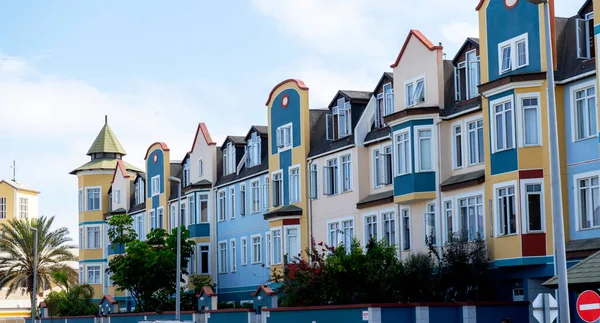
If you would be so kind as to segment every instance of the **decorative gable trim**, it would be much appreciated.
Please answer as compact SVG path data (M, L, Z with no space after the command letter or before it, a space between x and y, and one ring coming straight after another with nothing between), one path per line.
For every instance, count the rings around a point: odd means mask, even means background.
M124 178L129 178L130 176L127 172L123 161L122 160L118 160L117 163L116 168L115 168L111 182L111 184L114 183L115 178L118 170L120 170L121 173Z
M189 152L191 153L196 145L196 141L200 132L202 132L202 134L206 142L209 146L216 145L216 142L212 141L212 139L205 123L201 122L198 126L197 129L192 146Z
M162 142L156 142L152 144L151 144L147 150L146 154L145 155L145 160L147 159L149 154L152 147L158 144L163 151L168 151L170 150L167 145L166 143Z
M443 46L440 45L436 46L419 31L417 30L411 29L408 35L398 56L396 60L390 67L393 68L397 67L412 36L414 36L425 46L431 51L438 50L442 50Z
M267 106L269 105L272 99L272 96L276 89L277 89L281 86L286 83L293 82L295 82L300 89L304 90L308 90L309 88L305 85L303 81L298 79L287 79L277 84L271 91L265 104Z
M261 290L268 296L272 296L278 294L272 290L268 285L260 285L255 292L250 295L254 297L258 296Z

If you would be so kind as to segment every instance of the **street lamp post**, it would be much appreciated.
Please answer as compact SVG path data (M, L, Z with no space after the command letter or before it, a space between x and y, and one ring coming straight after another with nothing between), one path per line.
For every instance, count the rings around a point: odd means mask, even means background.
M181 181L179 178L171 176L168 181L176 182L178 185L178 211L176 216L177 238L177 253L176 276L176 311L175 320L180 322L180 297L181 263L181 227L180 229L181 221Z
M38 246L38 232L37 228L30 228L34 233L34 256L33 281L32 302L31 315L32 323L35 322L36 304L37 284L37 280Z
M548 0L526 0L536 5L543 4L544 8L545 24L545 37L547 78L548 84L547 97L548 101L550 156L551 190L553 229L555 260L555 265L558 278L558 288L559 322L564 323L570 322L568 287L565 246L564 228L562 216L563 207L562 203L560 171L559 159L557 121L556 112L554 70L550 21L550 10Z

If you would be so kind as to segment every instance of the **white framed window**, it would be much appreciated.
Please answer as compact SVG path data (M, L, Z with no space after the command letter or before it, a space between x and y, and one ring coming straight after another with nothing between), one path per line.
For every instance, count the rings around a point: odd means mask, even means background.
M344 156L343 156L339 159L341 159L342 173L341 172L342 178L342 193L347 192L352 190L352 166L351 155L349 154Z
M135 186L135 198L136 204L138 204L143 203L145 196L144 181L140 179L138 179Z
M600 176L597 171L577 175L574 177L575 185L575 206L578 226L578 230L582 230L600 228L600 199L599 182Z
M269 200L270 202L269 195L269 177L268 175L263 178L262 195L263 193L262 197L263 209L268 210L269 208Z
M410 129L396 135L397 155L397 175L404 175L412 173L411 153L410 136Z
M283 198L284 194L283 187L283 175L282 171L277 171L279 172L273 173L273 207L278 207L283 205Z
M247 167L253 167L261 164L260 158L261 154L261 143L259 135L254 131L251 135L250 139L247 140L246 153L246 159Z
M469 161L469 165L473 165L480 164L484 162L484 150L483 127L483 119L467 122L468 140L468 145L469 155L468 159Z
M86 267L87 275L87 279L86 283L91 285L94 284L102 284L102 265L87 265Z
M89 211L94 211L101 210L101 187L86 187L86 210Z
M528 41L528 34L526 33L498 44L499 70L499 74L506 73L526 66L529 64Z
M25 197L19 197L19 214L21 219L28 219L28 208L29 204L28 203L29 199Z
M266 253L265 257L266 259L266 265L269 266L271 265L272 261L272 246L271 233L272 232L268 231L265 233L266 245L265 251Z
M235 219L235 188L233 187L232 186L229 190L229 211L230 219Z
M424 215L424 224L425 232L424 232L426 239L431 238L432 245L437 245L437 241L436 218L436 203L427 203Z
M342 242L341 231L339 227L340 223L338 222L332 222L327 224L328 230L328 245L335 248L339 246Z
M121 191L120 189L116 189L115 192L115 203L116 203L120 204L121 202Z
M410 250L411 248L411 230L410 209L408 208L402 208L400 212L401 212L402 226L402 249L405 250Z
M458 212L457 219L459 232L462 234L464 239L471 241L476 239L479 234L484 239L484 220L483 199L483 195L473 195L471 196L463 196L457 197Z
M445 232L444 233L444 237L446 242L450 242L453 237L454 220L453 213L453 201L451 200L445 200L443 203L443 220Z
M349 253L354 237L354 220L352 219L345 219L347 220L342 220L342 224L343 242Z
M252 261L252 264L260 264L262 261L262 237L260 234L256 234L251 236L252 246L252 253L251 257Z
M207 194L199 194L198 196L199 212L199 223L209 223L209 212L208 208L209 200L209 195Z
M591 12L585 15L584 19L576 19L576 29L577 59L590 59L596 56L593 49L594 35L594 14L595 13Z
M240 184L240 212L241 216L245 216L246 214L246 184L244 183L242 184Z
M287 261L290 262L294 261L296 257L299 257L301 251L300 248L300 241L299 230L300 232L299 226L285 226L285 253L287 256Z
M377 215L375 214L373 215L368 215L364 217L364 245L368 244L370 240L378 241L378 226Z
M326 166L323 166L323 195L335 195L339 193L338 168L338 158L334 158L326 161Z
M419 104L425 102L425 79L423 75L419 77L405 82L405 101L406 107L411 107Z
M272 242L272 255L271 264L274 265L282 264L283 262L282 255L283 257L283 253L282 246L283 248L282 232L281 228L277 228L279 229L275 229L271 230Z
M236 155L235 148L232 142L227 142L227 144L222 148L223 160L222 159L223 167L223 175L228 175L234 173L236 170Z
M393 113L394 111L394 90L391 82L383 85L382 93L376 94L376 103L374 119L376 128L381 128L387 126L384 120L384 117Z
M346 102L344 98L337 99L337 106L332 108L332 113L326 116L326 140L334 140L345 137L352 134L352 127L351 106L350 102Z
M183 182L182 184L184 187L189 185L190 183L190 166L189 164L190 160L189 158L184 162L183 169Z
M159 195L161 191L160 184L160 175L156 175L151 178L151 195L154 196Z
M81 189L79 189L78 194L78 208L79 212L83 212L84 211L83 198L83 190ZM2 212L2 205L0 202L0 218L4 218L6 217L6 209L5 207L4 210L5 212L3 213ZM6 198L4 197L2 198L0 198L1 199L4 199L4 206L6 207ZM4 214L4 217L1 217L2 213L3 215Z
M79 269L79 284L85 284L85 271L83 266L80 266Z
M219 241L219 258L218 267L219 273L226 273L228 272L228 268L227 263L228 265L227 252L227 242L225 241Z
M80 250L84 249L84 230L81 226L81 228L79 228L79 248Z
M261 205L260 204L260 181L261 180L257 179L250 183L251 189L252 213L255 213L260 212Z
M137 235L139 240L145 240L146 237L145 232L145 228L144 223L145 225L144 219L144 215L143 213L141 214L136 215L135 220L135 226Z
M597 136L597 109L595 89L595 84L593 80L571 90L571 95L573 99L572 117L573 123L573 141L581 140Z
M188 225L191 225L196 224L196 214L195 198L194 194L191 194L188 198L189 207L188 212Z
M157 208L157 220L156 218L157 224L157 228L161 228L160 229L164 228L164 206L163 208L162 206ZM184 225L184 222L182 221L181 220L180 225ZM182 212L184 212L184 209L182 204Z
M169 232L173 230L177 226L176 222L177 212L177 206L176 204L172 204L170 209L169 220L169 227L168 225Z
M428 126L426 127L415 127L415 131L417 136L417 144L415 145L416 165L416 172L434 171L433 144L433 129Z
M392 184L392 149L391 145L381 147L373 150L373 168L374 188L378 188L387 185Z
M541 116L539 104L539 93L527 93L517 95L517 100L519 115L519 126L521 134L519 137L519 143L520 147L537 146L541 145Z
M199 244L198 247L198 252L199 256L198 258L199 264L198 268L200 274L210 274L210 246L207 244Z
M525 232L543 232L544 230L545 212L543 192L543 179L524 179L520 180L521 190L521 208L523 216L524 228Z
M278 149L278 153L292 148L293 142L293 138L292 123L288 123L288 124L278 127L276 131L276 141Z
M318 197L318 166L317 162L313 161L310 165L310 168L309 173L310 171L309 183L310 187L309 188L310 198L313 199L317 199Z
M289 170L289 190L290 194L289 199L290 204L300 202L301 198L300 183L300 167L298 166L292 166Z
M328 221L327 224L328 239L327 242L329 246L334 247L338 247L343 244L348 252L350 251L350 247L352 243L354 236L354 220L351 218L343 218L341 219L336 219Z
M505 183L502 183L494 185L494 190L497 214L497 232L498 236L517 234L517 229L518 225L517 220L516 193L516 186L513 184Z
M202 177L203 175L203 159L199 159L198 162L198 167L199 177Z
M149 210L148 213L148 215L150 223L150 230L155 229L156 227L156 223L155 210Z
M101 230L100 226L88 226L87 228L86 226L87 245L87 249L100 249L101 247Z
M382 222L382 228L383 238L389 246L394 246L397 244L396 239L396 214L392 211L390 212L385 212L381 214Z
M462 126L463 125L459 124L452 127L452 137L453 163L454 169L458 169L463 167L463 143Z
M479 83L479 73L480 61L479 63L480 58L476 55L476 50L473 50L466 53L467 77L468 95L468 99L473 98L479 95L478 87Z
M496 100L491 102L493 118L492 119L492 145L494 153L515 148L514 135L513 101L512 96Z
M230 256L231 272L236 272L237 268L237 259L236 244L236 240L234 239L230 239Z
M221 189L218 193L218 204L217 208L218 214L218 221L225 221L226 219L226 191Z

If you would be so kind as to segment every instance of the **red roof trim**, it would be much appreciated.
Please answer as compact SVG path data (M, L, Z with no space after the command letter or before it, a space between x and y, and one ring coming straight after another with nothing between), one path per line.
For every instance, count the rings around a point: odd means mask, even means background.
M277 84L271 91L265 104L267 107L271 101L273 93L275 92L275 90L284 84L290 82L295 82L300 89L307 90L309 89L304 83L302 80L296 79L287 79Z
M203 286L199 293L195 296L199 298L203 295L207 295L205 296L210 297L216 296L216 295L210 286Z
M113 174L113 177L111 181L111 184L114 183L115 178L116 176L117 170L120 170L124 178L128 178L131 176L127 173L126 168L124 163L122 160L118 160L117 163L117 165Z
M271 296L278 294L272 290L268 285L260 285L255 292L250 295L254 297L257 296L258 296L261 290L262 290L266 295Z
M145 159L147 159L150 152L150 150L153 146L157 144L160 145L161 149L164 151L168 151L170 150L166 144L167 143L161 142L156 142L152 144L151 144L148 149L145 155Z
M102 303L104 299L105 299L109 301L109 303L113 304L117 304L117 303L111 295L104 295L99 302L100 303Z
M486 0L480 0L480 1L476 7L476 11L480 10L480 9L483 5L485 1Z
M396 60L390 67L393 68L397 66L405 50L411 37L411 36L415 36L419 41L431 51L437 50L441 50L443 47L440 45L436 46L419 31L417 30L411 29L408 35L398 56Z
M192 152L195 146L197 138L199 133L202 132L204 138L208 145L216 145L216 142L212 141L212 139L208 130L205 123L201 122L199 124L197 128L196 134L194 138L194 141L191 148L189 152L190 153Z

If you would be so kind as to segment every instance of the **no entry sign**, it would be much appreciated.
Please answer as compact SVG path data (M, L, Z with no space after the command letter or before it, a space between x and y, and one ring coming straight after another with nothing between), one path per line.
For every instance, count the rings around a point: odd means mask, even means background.
M600 317L600 297L595 291L587 290L580 294L577 300L577 311L581 319L587 322L593 322L597 321Z

